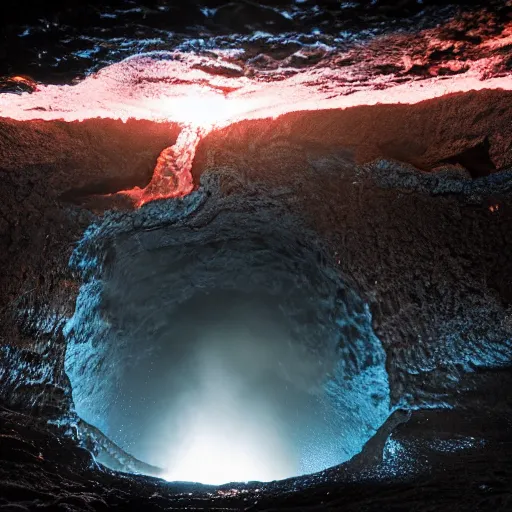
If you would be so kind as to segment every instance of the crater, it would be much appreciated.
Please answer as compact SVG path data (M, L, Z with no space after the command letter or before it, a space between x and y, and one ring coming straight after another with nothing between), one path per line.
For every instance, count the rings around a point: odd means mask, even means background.
M389 388L383 347L373 332L368 307L342 277L315 234L307 230L298 219L263 194L256 199L241 192L223 200L218 189L210 183L186 203L201 202L186 213L163 215L159 223L153 220L151 228L135 228L156 213L145 207L120 218L109 217L87 233L74 257L74 265L85 275L74 316L66 327L68 342L65 368L70 379L77 413L134 457L160 469L166 479L221 483L252 480L268 481L317 472L341 463L357 454L390 414ZM107 454L99 454L98 460L117 467ZM170 207L164 203L158 206L161 212Z
M0 507L148 510L176 509L279 510L412 508L435 497L441 509L452 510L454 500L492 510L507 499L511 452L510 399L512 349L510 237L511 215L510 76L495 76L488 82L475 73L374 88L367 80L357 93L342 73L325 88L317 75L330 72L306 67L302 85L296 74L269 81L232 73L211 74L194 65L210 58L195 54L179 58L168 53L133 57L69 87L43 86L31 94L1 95L2 113L17 118L0 120L0 262L0 339Z

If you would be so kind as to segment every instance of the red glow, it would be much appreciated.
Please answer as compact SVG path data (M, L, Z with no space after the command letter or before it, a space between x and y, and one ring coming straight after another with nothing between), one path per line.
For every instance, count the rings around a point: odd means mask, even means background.
M72 86L48 85L31 94L25 93L20 95L0 94L0 115L19 120L40 119L74 121L99 117L125 120L129 118L176 122L208 129L227 125L238 120L274 117L293 111L327 109L341 109L361 105L371 105L379 103L414 103L451 93L485 89L512 89L512 76L484 79L489 63L477 60L465 74L410 81L398 85L389 83L389 77L384 76L358 83L343 69L310 69L278 81L263 81L246 77L229 77L212 75L194 67L198 57L190 54L175 54L175 60L159 60L155 57L137 56L110 66Z
M137 207L139 207L152 200L176 197L181 197L190 193L193 188L193 183L191 173L192 165L197 145L200 140L203 130L198 128L184 128L180 134L175 144L171 147L164 149L158 158L151 182L144 190L137 187L129 191L122 192L127 196L131 197Z
M13 76L9 77L4 81L8 84L14 84L24 86L28 90L32 92L38 90L37 83L29 77L18 75Z
M0 94L0 115L19 120L34 119L76 121L98 117L125 120L129 118L178 122L186 128L174 146L163 151L157 163L153 180L144 191L138 189L128 192L139 206L152 199L181 196L190 192L192 185L190 170L199 138L214 128L223 127L239 120L275 117L289 112L325 109L342 109L360 105L371 105L381 103L414 103L451 93L485 89L512 89L512 76L484 79L489 63L485 60L474 62L470 70L462 74L446 77L436 77L391 85L388 77L382 76L359 83L344 69L312 68L278 81L264 81L247 77L218 76L203 71L196 66L200 57L190 54L174 54L167 58L139 55L108 67L73 86L42 85L36 92L18 95Z

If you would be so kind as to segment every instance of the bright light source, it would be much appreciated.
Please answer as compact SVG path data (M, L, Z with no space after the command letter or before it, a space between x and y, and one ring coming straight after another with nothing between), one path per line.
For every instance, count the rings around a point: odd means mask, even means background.
M0 110L3 116L18 120L41 119L47 120L58 119L69 121L96 118L167 120L205 129L224 126L229 123L246 119L262 119L296 111L327 109L342 109L360 105L372 105L380 103L415 103L451 93L485 89L499 89L512 90L512 79L509 75L483 79L483 72L492 64L487 58L475 62L467 72L447 77L434 77L422 80L411 80L397 85L389 83L389 78L380 76L361 84L354 90L352 71L343 67L336 69L315 67L274 80L264 80L242 76L224 76L198 69L198 64L205 65L204 58L193 53L183 54L174 53L172 58L160 58L155 55L139 55L106 67L75 85L40 85L35 92L18 95L0 93ZM14 82L24 77L13 77Z
M169 454L170 463L163 478L169 481L190 481L208 484L220 484L238 481L269 481L286 478L297 473L298 462L290 451L287 441L278 430L269 411L256 405L253 413L243 417L244 411L247 413L250 407L241 408L234 403L219 403L220 399L204 400L193 405L197 412L190 414L183 424L184 435L180 442L179 451Z
M207 130L217 126L221 126L234 117L239 113L243 111L243 107L237 99L227 99L223 94L211 91L210 89L199 89L191 87L191 91L185 96L163 96L157 99L146 100L146 104L151 110L159 112L162 116L190 126L202 128Z
M185 447L175 463L163 477L168 481L187 481L200 482L206 484L220 484L237 481L248 481L252 480L267 481L285 478L293 474L284 470L278 459L279 454L272 453L265 446L266 441L263 437L256 439L243 431L237 433L229 428L225 428L207 422L196 426L190 440L184 442Z
M298 473L299 461L293 445L284 433L279 414L272 406L258 396L257 389L248 394L243 375L226 360L227 356L219 347L220 342L212 342L212 346L202 354L203 362L199 363L201 384L187 395L179 409L181 413L178 432L179 444L168 455L169 464L164 478L171 481L193 481L208 484L220 484L237 481L268 481L286 478ZM230 344L238 341L237 346L250 347L243 340L235 336L227 341L232 356L236 353L235 361L244 368L251 360L256 365L257 356L254 348L237 352L237 347ZM244 356L245 351L250 355Z

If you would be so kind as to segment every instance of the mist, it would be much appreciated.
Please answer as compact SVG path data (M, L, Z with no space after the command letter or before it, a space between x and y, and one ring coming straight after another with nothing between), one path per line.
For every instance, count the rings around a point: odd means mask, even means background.
M151 351L123 376L114 407L110 408L106 419L109 432L115 432L121 446L139 459L165 469L166 479L218 483L253 480L271 480L323 469L327 452L335 463L341 456L332 423L325 415L318 361L294 344L284 318L276 304L234 293L216 293L198 298L185 304L169 318L164 309L153 313L152 326L159 326L159 335L152 340ZM311 453L316 453L316 460L311 459Z
M275 215L273 202L233 197L223 200L213 188L202 197L211 198L197 215L187 214L184 225L165 224L181 215L162 202L162 223L152 230L144 219L151 209L146 207L132 214L134 218L119 214L90 229L76 252L76 266L85 274L74 316L67 325L66 371L71 382L76 410L81 418L96 427L130 455L163 471L164 478L214 484L253 480L268 481L319 471L341 463L357 453L389 414L389 391L382 347L371 329L371 318L364 304L327 264L314 238L289 215L283 214L279 226L267 220ZM145 225L145 229L133 231L132 225ZM100 453L98 461L110 464Z

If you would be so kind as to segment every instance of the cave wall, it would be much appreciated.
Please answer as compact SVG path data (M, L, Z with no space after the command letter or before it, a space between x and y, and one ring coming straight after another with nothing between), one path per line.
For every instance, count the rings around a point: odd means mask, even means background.
M507 503L510 474L510 415L511 263L510 154L509 92L481 92L428 101L419 105L361 107L342 112L290 114L280 119L240 123L209 134L200 145L193 171L195 183L215 181L226 200L241 193L257 198L263 191L323 239L327 256L349 285L370 305L374 330L386 349L393 403L427 408L386 424L358 458L317 477L274 484L245 492L164 486L151 479L121 476L95 466L91 456L47 427L34 424L33 405L43 406L41 417L59 418L72 407L69 384L62 371L65 346L60 321L72 314L80 280L68 267L69 259L85 229L109 207L120 208L116 189L148 183L159 151L169 144L169 126L92 120L82 123L0 122L0 165L2 181L0 206L2 275L1 284L2 403L31 411L29 416L1 410L0 430L11 448L0 451L1 493L9 502L36 502L49 507L72 506L93 510L118 505L130 510L211 505L212 501L236 511L250 505L255 510L317 506L323 500L325 510L382 510L382 503L428 503L434 487L440 508L463 496L466 504L490 510ZM369 476L387 478L405 474L413 481L365 481ZM55 159L53 146L56 139L66 159ZM468 153L479 158L478 169L468 159ZM429 478L410 476L425 470L429 470ZM53 323L42 322L42 318L57 313Z
M277 119L236 124L208 135L199 146L193 170L196 181L204 173L218 173L227 193L256 184L283 189L283 199L327 240L343 275L347 275L370 304L375 330L387 350L393 401L418 405L452 405L462 376L476 368L509 365L511 354L511 304L512 276L510 234L510 187L511 179L510 92L486 91L446 97L413 105L363 107L333 112L292 113ZM478 159L463 160L468 151L476 147L482 155L484 139L488 144L488 162L493 163L484 174L471 165L478 164Z
M134 121L91 120L75 123L32 121L24 123L2 118L0 122L0 176L2 181L0 205L0 263L2 270L0 277L0 337L2 349L2 397L12 405L25 406L49 402L51 410L56 409L68 382L63 371L65 343L60 333L64 320L72 314L79 285L68 265L75 243L95 217L94 212L74 204L82 195L99 191L106 193L137 185L143 186L150 181L155 162L162 148L176 140L178 130L176 125ZM69 392L65 391L67 408L69 406Z
M205 166L220 165L231 158L236 158L249 151L253 167L265 160L277 162L271 176L275 180L289 178L293 163L304 151L340 149L345 152L358 164L366 163L378 158L391 159L410 164L423 171L430 171L445 163L460 164L475 178L512 166L512 127L510 123L512 92L499 90L484 90L452 94L414 104L384 104L357 106L343 110L322 110L306 112L292 112L272 121L266 119L235 123L211 134L199 145L194 163L193 174L197 177Z
M340 270L370 304L375 330L387 349L394 403L426 404L433 396L446 405L459 377L471 368L506 364L509 359L511 282L509 182L512 153L509 118L510 92L482 91L449 96L412 105L382 105L352 108L344 111L291 113L273 121L266 120L238 123L207 135L199 145L192 173L197 186L203 173L217 176L226 195L254 185L282 191L282 202L324 238ZM148 184L158 152L177 138L178 126L135 121L90 120L78 123L3 120L0 132L0 167L3 177L2 220L3 224L2 333L3 344L32 348L34 333L47 345L50 335L38 328L39 317L60 310L60 319L70 316L79 283L68 267L69 257L82 232L104 209L120 207L118 189ZM46 353L38 341L36 352Z

